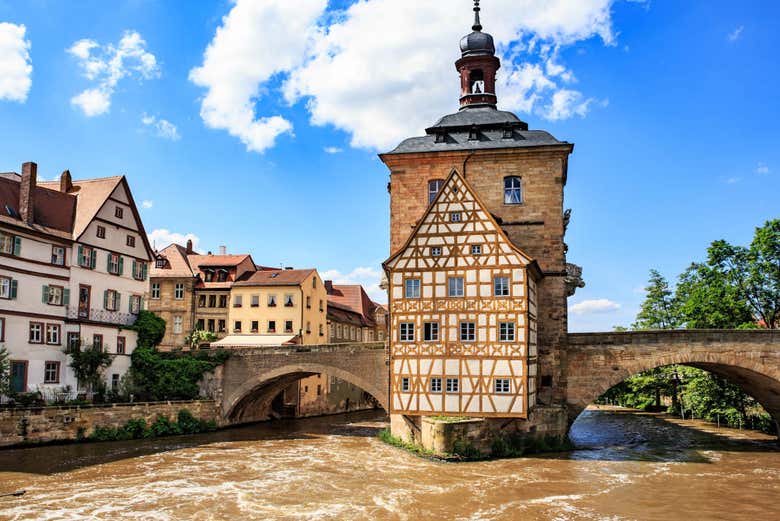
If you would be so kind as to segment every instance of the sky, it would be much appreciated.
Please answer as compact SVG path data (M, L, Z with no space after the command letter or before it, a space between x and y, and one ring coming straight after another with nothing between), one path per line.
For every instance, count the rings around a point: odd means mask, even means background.
M362 283L380 303L386 300L378 286L382 263L389 255L389 173L377 156L458 108L459 81L454 68L460 37L471 31L471 0L239 0L223 1L126 0L104 1L0 0L0 171L19 171L24 161L37 161L41 178L53 179L68 168L76 179L126 174L151 240L159 248L191 238L200 251L250 252L257 264L315 268L338 283ZM502 63L498 84L499 108L516 112L529 126L573 143L565 205L574 211L567 236L570 261L583 267L587 286L570 299L570 331L603 331L633 323L651 267L673 280L692 262L703 259L709 242L719 239L747 245L756 227L780 214L779 69L775 52L780 46L780 3L774 1L666 0L483 0L482 24L495 38Z

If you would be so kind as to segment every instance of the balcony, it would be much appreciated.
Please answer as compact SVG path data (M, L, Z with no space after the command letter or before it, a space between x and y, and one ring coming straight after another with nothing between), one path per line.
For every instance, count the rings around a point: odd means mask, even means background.
M106 324L128 326L132 325L136 322L137 315L135 314L99 309L90 308L66 307L66 319L73 321L81 321Z

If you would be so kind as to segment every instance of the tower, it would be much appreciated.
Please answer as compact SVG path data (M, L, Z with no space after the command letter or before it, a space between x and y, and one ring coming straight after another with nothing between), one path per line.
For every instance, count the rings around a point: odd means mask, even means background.
M533 430L533 410L544 406L562 413L566 386L559 371L565 351L567 324L566 300L568 295L565 232L567 218L562 205L572 144L560 141L545 131L531 130L515 114L497 109L496 75L501 66L492 36L482 31L479 2L475 0L473 32L460 41L460 58L454 63L460 79L460 110L444 116L421 136L406 139L393 150L379 156L390 170L391 255L384 265L389 286L391 391L391 426L397 436L416 438L424 417L439 415L491 418L503 425L512 418L518 429ZM505 400L505 391L517 398L514 402Z

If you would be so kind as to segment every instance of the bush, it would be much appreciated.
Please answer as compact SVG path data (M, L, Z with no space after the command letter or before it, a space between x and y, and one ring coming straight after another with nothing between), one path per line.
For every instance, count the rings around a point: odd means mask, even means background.
M485 458L479 449L469 442L461 439L459 439L454 442L452 451L455 456L467 461L473 461L483 459Z
M195 434L215 431L217 427L215 421L207 421L196 418L187 409L183 409L178 412L176 423L172 421L167 417L159 414L149 427L144 419L130 419L121 428L103 427L96 427L88 439L92 441L117 441L169 436L184 434ZM85 438L84 428L80 428L76 438L80 441Z
M166 416L158 415L150 428L151 436L160 437L181 434L181 430L177 424L173 422Z

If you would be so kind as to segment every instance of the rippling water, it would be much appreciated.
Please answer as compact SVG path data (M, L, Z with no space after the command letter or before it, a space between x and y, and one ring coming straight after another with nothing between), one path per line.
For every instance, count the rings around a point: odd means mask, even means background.
M712 426L614 410L587 410L576 424L571 436L582 449L566 454L477 463L449 464L421 459L379 442L374 435L386 423L373 413L263 424L206 435L134 442L92 444L0 451L0 494L22 489L28 492L22 498L0 498L0 519L93 520L139 519L150 520L309 519L485 520L489 519L558 520L581 519L690 521L708 519L751 520L780 519L780 453L766 435L721 429L716 435Z

